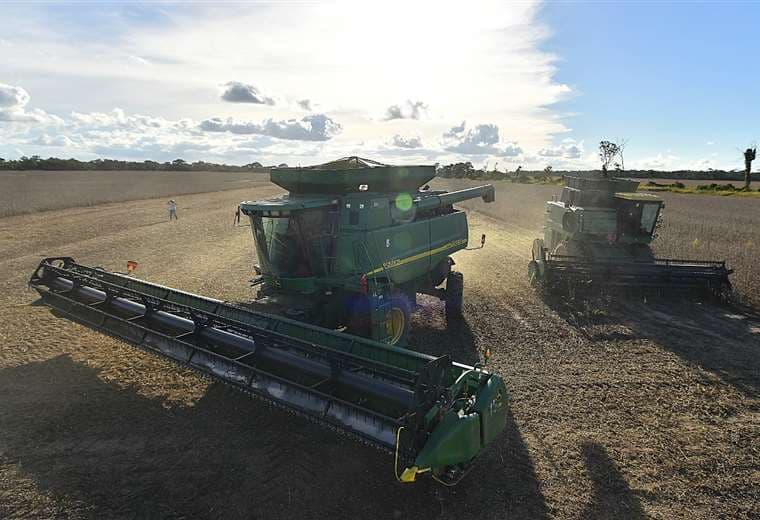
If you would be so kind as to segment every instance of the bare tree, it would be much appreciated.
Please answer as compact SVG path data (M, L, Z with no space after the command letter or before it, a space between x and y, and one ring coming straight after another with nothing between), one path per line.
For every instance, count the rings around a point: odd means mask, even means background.
M553 171L553 169L551 165L547 165L549 166L545 167L542 173L541 177L541 181L548 182Z
M746 149L743 154L745 161L745 175L744 182L745 180L744 191L750 191L751 175L751 163L755 160L756 156L756 146L754 146Z
M613 164L616 170L624 170L624 164L623 153L626 143L624 140L620 140L620 144L606 140L602 140L599 145L599 155L602 165L602 172L606 177L610 166ZM617 158L621 159L619 163L614 161Z

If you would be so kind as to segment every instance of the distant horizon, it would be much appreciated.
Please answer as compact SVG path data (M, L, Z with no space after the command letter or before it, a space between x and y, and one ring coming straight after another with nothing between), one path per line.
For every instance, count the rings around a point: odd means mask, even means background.
M37 161L59 161L63 162L74 161L83 165L95 163L99 161L139 165L154 164L161 166L170 165L180 159L183 164L189 166L201 164L219 168L229 167L242 170L267 169L282 167L307 167L324 163L325 161L306 164L265 164L258 161L252 161L240 164L214 162L200 159L195 161L187 161L181 158L176 158L172 160L160 161L149 159L137 159L127 160L105 157L100 157L84 161L75 158L45 157L38 156ZM662 170L656 169L628 168L617 170L610 170L611 175L640 172L669 173L689 172L701 174L744 174L744 170L740 168L730 169L707 169L703 170L685 169ZM13 162L19 162L21 159L7 159L0 156L0 171L66 171L66 168L4 168L3 165L7 165ZM550 174L555 175L564 173L587 172L602 172L601 166L597 168L557 169L552 168ZM391 166L425 165L442 167L467 162L469 161L457 161L449 164L435 163L430 164L422 163L383 163ZM486 169L473 164L473 171L509 173L513 173L518 169L490 168ZM520 171L527 173L543 173L544 169L531 169L521 168ZM148 169L122 169L110 168L114 171L151 171ZM71 168L70 171L89 171L82 168ZM753 178L760 175L760 171L752 171ZM183 171L179 165L172 171ZM34 156L28 156L26 160L34 160ZM249 166L256 164L260 166ZM329 158L333 160L338 158Z

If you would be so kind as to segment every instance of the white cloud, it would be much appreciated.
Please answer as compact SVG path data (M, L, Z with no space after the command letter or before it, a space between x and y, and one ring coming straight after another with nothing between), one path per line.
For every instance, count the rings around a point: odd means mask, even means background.
M468 155L489 155L509 157L516 157L522 154L522 148L515 142L500 143L499 128L494 124L479 124L472 128L466 130L466 123L462 121L460 125L453 127L443 134L443 146L446 151Z
M36 139L31 143L43 146L64 147L74 147L75 143L68 137L64 135L49 136L49 135L43 133Z
M548 158L579 159L584 155L583 142L578 143L574 139L566 138L560 144L543 148L538 151L537 155L541 157Z
M706 144L708 146L713 146L715 143L712 141L707 141Z
M389 142L390 145L394 147L408 149L413 149L420 148L423 146L421 138L422 137L416 136L407 137L396 134L391 139Z
M427 113L428 107L424 102L407 100L407 101L399 105L391 105L386 109L384 119L387 121L399 119L407 119L418 120Z
M224 89L221 95L222 100L233 103L246 103L268 105L275 105L275 99L260 92L258 88L253 85L234 81L224 84Z
M200 122L200 129L207 132L230 132L234 134L250 134L263 135L280 139L310 141L326 141L341 132L341 125L324 114L313 114L298 120L293 119L276 121L271 118L260 123L252 122L242 122L231 119L224 120L217 118L208 119Z
M127 58L129 61L135 64L143 66L152 66L151 62L147 59L141 56L129 55Z
M48 115L42 110L36 109L29 111L25 108L30 100L30 96L24 88L16 86L0 83L0 122L4 121L9 122L41 122L49 119Z

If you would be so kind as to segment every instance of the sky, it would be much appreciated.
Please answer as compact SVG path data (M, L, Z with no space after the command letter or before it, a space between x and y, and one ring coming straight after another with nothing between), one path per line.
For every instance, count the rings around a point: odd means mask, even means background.
M190 161L310 165L353 154L393 164L471 162L477 167L543 169L599 168L597 147L600 140L625 141L625 168L672 169L743 168L742 149L760 140L760 39L760 2L550 2L407 1L299 2L12 2L0 0L4 22L0 37L0 157L15 159L23 155L165 161L180 158Z

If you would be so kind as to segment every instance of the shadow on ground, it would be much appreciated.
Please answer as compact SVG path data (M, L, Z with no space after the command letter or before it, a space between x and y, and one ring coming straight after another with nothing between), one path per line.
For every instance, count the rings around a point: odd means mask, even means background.
M250 399L221 385L213 385L194 406L181 406L142 394L166 383L159 379L147 380L143 389L127 388L101 380L96 370L64 356L0 371L0 429L3 451L0 461L33 480L38 491L53 497L58 503L73 504L64 515L69 518L137 517L142 518L425 518L429 517L542 518L548 514L527 449L511 415L503 438L487 451L473 470L456 488L446 488L426 479L411 486L394 481L392 457L364 447L309 422ZM12 517L34 498L15 496L12 503L0 504L0 512Z
M471 366L481 362L480 355L471 326L465 317L447 324L436 326L431 326L420 319L415 320L413 327L413 335L409 348L434 356L451 355L452 359Z
M633 520L645 518L646 516L638 499L619 470L602 445L592 442L582 444L582 455L593 486L591 501L581 515L584 519L612 518L620 520Z
M648 339L671 351L689 363L713 373L721 379L749 396L757 396L760 392L760 315L752 309L735 305L723 305L680 300L669 301L662 299L646 301L629 299L571 303L557 299L550 299L546 303L591 341Z

